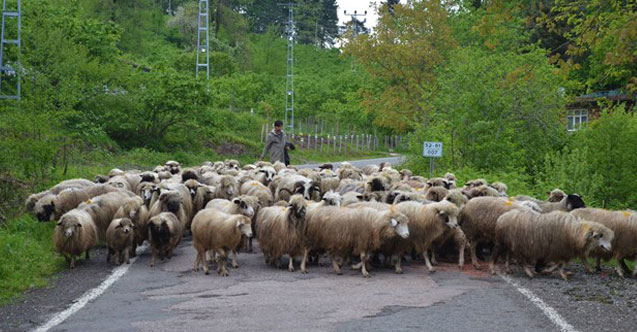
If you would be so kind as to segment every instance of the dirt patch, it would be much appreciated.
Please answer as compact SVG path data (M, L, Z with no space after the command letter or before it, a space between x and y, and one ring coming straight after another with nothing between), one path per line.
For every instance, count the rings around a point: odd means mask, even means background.
M211 146L215 151L217 154L222 155L240 155L244 154L248 152L248 148L245 146L241 144L237 143L228 142L223 144Z

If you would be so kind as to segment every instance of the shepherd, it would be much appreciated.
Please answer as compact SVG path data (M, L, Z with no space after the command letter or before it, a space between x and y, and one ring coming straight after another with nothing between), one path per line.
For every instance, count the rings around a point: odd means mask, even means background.
M270 162L274 164L277 160L282 163L286 163L285 162L286 135L283 131L283 122L280 120L276 120L274 123L274 129L269 133L268 133L264 149L260 158L260 160L264 160L268 151L270 155Z

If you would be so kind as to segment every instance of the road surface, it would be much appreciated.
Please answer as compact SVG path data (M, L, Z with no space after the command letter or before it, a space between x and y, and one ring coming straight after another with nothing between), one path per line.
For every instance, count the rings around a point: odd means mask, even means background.
M579 266L571 266L576 273L571 281L565 282L555 275L530 280L520 273L507 277L493 276L466 266L462 271L452 262L440 264L436 273L428 273L422 263L409 261L404 266L404 274L395 274L391 268L374 267L371 278L362 278L360 272L346 268L343 275L334 275L326 259L322 259L323 266L310 265L308 275L267 266L257 247L254 253L239 253L239 269L230 269L230 277L219 277L212 268L210 275L191 271L196 252L187 238L177 249L173 258L150 268L148 251L143 251L133 264L116 268L106 264L103 248L89 261L81 261L74 270L65 270L52 281L49 288L31 291L14 304L0 308L0 331L46 330L56 331L290 331L524 331L634 331L636 325L637 291L634 280L617 279L607 270L601 275L587 276ZM367 162L389 161L397 165L397 159Z

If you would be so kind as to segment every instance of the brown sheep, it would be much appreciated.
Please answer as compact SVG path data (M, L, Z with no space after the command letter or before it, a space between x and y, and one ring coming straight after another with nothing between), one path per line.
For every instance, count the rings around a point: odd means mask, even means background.
M614 234L612 230L598 223L583 220L563 211L556 211L544 214L519 210L514 210L504 214L498 218L495 229L495 243L492 262L490 264L491 273L495 273L494 266L500 254L504 253L515 260L521 265L528 276L532 278L535 274L531 268L539 261L558 263L560 277L567 281L567 275L564 271L564 266L574 257L584 257L593 249L598 247L610 251Z
M256 196L243 195L235 198L230 201L222 199L215 199L209 202L205 209L213 208L229 214L241 214L251 219L251 225L254 229L256 226L256 215L261 207L261 204ZM233 261L232 263L234 268L238 267L236 256L237 256L237 248L233 248ZM247 248L248 252L252 252L252 238L248 239Z
M613 231L615 235L612 241L612 251L608 251L597 249L592 250L590 255L596 258L596 266L599 271L602 258L606 261L616 257L618 263L615 268L616 272L620 277L624 277L624 271L631 272L624 260L626 259L633 260L635 268L632 272L632 277L637 277L637 215L628 211L611 211L602 209L590 208L574 209L571 214L586 220L597 222L607 227ZM583 259L582 261L589 272L593 272L589 266L587 260Z
M405 181L410 179L413 175L413 173L411 170L407 169L401 169L399 173L400 173L401 177L401 179Z
M31 212L34 208L38 200L45 196L50 194L55 195L59 194L61 191L72 188L83 188L93 186L96 184L86 179L69 179L61 182L49 189L35 194L30 195L25 201L25 207L26 211Z
M90 214L82 210L74 209L62 216L58 222L54 231L53 241L57 252L65 257L66 261L70 264L70 268L75 268L75 258L85 252L85 258L89 260L89 252L91 248L97 244L98 235L96 227Z
M154 268L157 256L158 254L162 261L166 257L170 259L172 257L172 253L183 237L183 225L172 212L163 212L150 219L148 230L148 239L151 251L151 257L150 266Z
M112 219L126 218L130 219L135 227L134 238L130 254L132 257L136 257L136 248L143 243L144 240L147 240L147 230L149 219L149 212L143 201L140 197L137 196L126 199L116 212Z
M495 227L498 217L511 210L520 209L530 211L528 207L519 202L499 197L478 197L468 201L461 210L459 220L461 227L467 238L470 244L470 251L472 264L475 269L480 269L476 254L476 248L479 243L485 243L490 245L495 239Z
M219 178L218 182L215 187L216 189L215 194L215 198L230 199L237 196L239 193L237 180L233 177L228 175L224 175Z
M75 210L82 210L86 211L90 214L98 232L99 239L104 241L107 228L110 224L115 214L125 200L135 196L133 193L126 191L116 191L97 196L80 204ZM66 213L69 213L73 210Z
M240 243L243 236L252 237L252 231L250 225L250 220L247 216L232 214L228 214L216 209L204 209L198 213L193 220L192 226L193 244L197 252L197 256L194 263L193 270L197 271L202 264L205 274L209 274L209 268L205 259L207 251L212 251L219 254L220 260L217 271L221 276L228 276L228 272L226 266L228 252L235 249Z
M435 186L437 187L430 187L425 194L425 198L426 200L438 202L443 200L447 195L449 192L449 190L443 187Z
M116 258L114 262L117 266L121 264L122 253L124 256L124 260L127 264L131 263L129 259L131 251L133 250L133 245L135 241L135 226L129 218L117 218L112 221L107 230L106 235L106 240L108 247L107 262L111 262L111 258L114 254Z
M62 191L56 195L50 194L45 196L38 200L34 208L34 212L38 220L42 222L49 221L53 221L58 219L65 213L76 207L81 203L89 199L109 192L118 191L116 188L106 185L95 185L82 188L72 188Z
M304 252L306 253L310 250L323 250L327 251L332 261L334 271L338 274L342 273L337 257L344 258L354 255L360 257L361 263L354 268L360 266L363 277L370 277L367 267L372 253L380 249L383 244L398 236L406 238L410 235L408 227L409 221L407 217L401 213L392 210L380 211L369 207L351 208L326 206L318 209L313 215L307 228Z
M308 251L302 251L302 247L304 240L306 222L305 218L307 207L307 201L300 195L293 195L290 199L289 207L267 207L262 209L257 215L256 229L258 239L267 264L273 265L278 263L281 257L285 254L289 255L288 271L294 272L294 257L303 253L303 258L301 268L302 273L308 273L305 266L307 259Z

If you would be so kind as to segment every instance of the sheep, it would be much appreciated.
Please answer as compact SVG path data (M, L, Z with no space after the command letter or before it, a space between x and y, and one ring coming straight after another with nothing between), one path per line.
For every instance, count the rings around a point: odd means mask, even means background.
M271 183L274 178L276 174L276 170L273 167L269 166L265 166L261 168L258 171L257 177L254 179L256 180L267 186Z
M444 178L450 183L450 187L447 189L452 189L456 188L457 179L455 175L455 174L448 172L446 174L445 172Z
M449 190L444 187L436 186L434 187L430 187L425 194L425 195L424 199L437 202L441 201L448 195L449 191Z
M478 186L474 186L467 189L466 187L462 189L462 193L468 197L470 199L477 197L501 197L500 193L495 189L491 187L484 185L480 185Z
M152 172L148 171L147 171L140 173L141 181L141 182L158 183L159 183L159 178L157 174L157 173Z
M333 175L334 176L322 176L322 178L320 182L320 189L321 195L323 195L327 192L330 191L336 191L339 186L341 182L341 181L337 176Z
M177 192L181 198L181 201L184 213L184 219L180 219L184 224L185 229L189 229L191 221L194 216L192 194L191 190L195 189L187 187L183 184L179 183L166 183L159 186L164 190L168 190ZM179 217L182 217L178 214L175 214ZM196 189L195 192L196 195Z
M312 199L314 192L320 192L320 187L310 179L306 177L299 175L295 174L281 178L279 185L275 193L275 200L289 200L290 196L296 194L300 194L307 200Z
M549 192L547 192L548 197L547 201L550 202L560 202L563 198L567 196L565 193L565 192L558 188L556 188Z
M172 174L170 172L166 171L162 171L158 173L158 176L160 180L167 180L172 178Z
M195 190L194 197L192 197L193 211L193 216L199 211L203 209L207 204L209 202L214 199L215 195L216 188L214 187L202 184L198 184ZM192 195L192 189L191 191L191 197Z
M426 184L426 188L428 189L432 187L438 187L436 186L447 188L445 189L449 189L450 185L449 181L447 179L443 178L432 178L428 180Z
M158 199L160 192L159 186L157 184L145 182L141 182L138 188L139 194L143 200L144 204L147 208L150 208L154 202Z
M57 220L65 213L76 207L81 203L93 197L101 195L109 192L118 191L117 189L107 185L95 185L82 188L71 188L60 192L56 195L52 194L46 195L37 201L33 210L39 222L52 221Z
M251 225L254 229L256 226L256 220L255 216L262 206L257 196L242 195L241 196L233 198L232 201L221 199L215 199L211 201L206 205L206 209L213 208L229 214L240 214L246 216L251 219ZM233 248L233 267L237 268L238 266L236 258L238 248ZM252 238L248 239L247 248L248 252L252 252L253 248L252 243Z
M367 165L363 167L362 167L361 171L364 175L371 176L371 175L380 171L380 167L376 165Z
M349 192L352 192L361 193L365 192L366 184L366 182L360 181L345 180L341 180L339 185L336 190L338 192L342 195L344 195Z
M167 191L162 191L157 200L150 208L149 215L151 218L156 216L164 212L170 212L174 214L177 218L179 222L182 229L185 229L187 221L187 216L185 210L183 206L183 199L179 192L171 190L165 190Z
M284 254L289 254L288 271L294 272L294 257L300 254L304 243L304 239L306 224L306 219L307 203L303 196L297 194L292 196L288 207L268 207L264 208L257 214L256 225L257 236L267 264L275 265ZM308 254L308 250L304 250L301 265L301 273L307 273L306 264Z
M240 164L237 160L231 159L226 159L224 162L225 166L232 169L239 170L240 168Z
M368 178L365 184L365 192L376 192L380 191L382 192L389 189L390 187L390 183L387 177L379 175L378 175Z
M347 179L351 179L356 181L360 181L364 179L363 178L360 171L354 168L349 164L343 163L337 170L336 172L340 180Z
M53 240L56 252L64 256L65 260L69 263L71 269L75 267L75 257L85 253L85 259L89 259L89 250L96 245L98 237L97 229L91 217L88 212L82 210L74 209L63 215L57 223L54 231Z
M506 184L496 181L488 186L498 191L500 197L507 197L507 192L508 188Z
M228 276L228 272L226 266L227 257L230 250L234 251L240 243L243 235L251 239L252 235L252 230L250 226L250 218L244 215L228 214L216 209L204 209L198 213L193 220L192 226L193 244L197 252L196 258L194 262L193 270L198 271L200 265L203 265L204 274L209 274L209 268L206 262L205 257L207 251L211 251L219 253L220 261L216 272L222 276Z
M495 228L498 217L511 210L520 209L530 212L530 208L516 201L499 197L478 197L468 201L461 210L459 219L461 227L466 237L470 244L470 253L473 267L476 269L482 269L477 261L476 250L478 243L484 243L491 244L495 239Z
M220 177L218 182L215 186L216 189L215 194L215 198L230 199L237 196L239 191L238 188L238 183L234 177L227 175L225 175Z
M335 273L342 274L341 269L336 257L344 258L353 255L359 256L361 260L360 266L363 277L370 277L367 267L371 254L380 249L382 245L398 236L404 238L410 237L409 220L404 214L391 210L381 211L368 207L350 208L327 206L319 209L314 213L308 224L306 235L307 242L304 249L306 253L311 249L322 249L328 252Z
M122 170L117 168L114 168L109 171L107 175L110 178L112 178L116 176L124 175L126 173Z
M567 211L565 212L571 211L575 209L581 208L585 208L586 206L580 195L576 194L570 194L566 196L559 202L539 202L538 204L542 211L542 213L546 213L559 210L560 211Z
M271 206L273 201L273 196L270 190L265 185L258 181L254 180L252 181L248 181L241 185L240 190L240 195L249 195L253 196L258 197L259 201L263 207Z
M488 182L484 179L473 179L475 180L471 180L465 183L465 187L466 189L470 189L476 187L483 186L487 186L488 184Z
M420 193L415 192L404 191L400 191L392 194L396 194L392 200L389 193L385 200L386 203L395 204L406 201L414 201L424 203L430 203L434 201L428 200L426 196Z
M130 259L129 261L130 254L133 249L133 245L135 240L135 226L129 218L117 218L112 220L106 232L106 239L108 247L107 262L111 262L111 257L115 254L115 264L120 266L122 253L123 253L126 264L130 264Z
M99 174L94 177L94 183L98 184L102 184L106 183L109 179L109 177L105 175L99 175Z
M171 173L172 174L176 174L180 173L181 169L180 167L180 163L170 160L171 161L167 161L164 165L165 170Z
M596 249L591 252L591 256L596 257L596 269L600 270L601 259L607 261L612 258L616 258L618 263L615 268L616 272L620 277L624 277L624 271L631 272L624 260L629 259L633 260L635 268L632 273L632 277L637 277L637 215L628 211L611 211L602 209L590 208L582 208L571 211L571 215L587 220L600 223L613 231L615 235L611 243L612 247L612 251L605 251ZM582 261L589 272L593 272L586 259L582 259Z
M404 180L408 180L413 176L413 172L411 170L407 169L401 169L399 173L400 173L401 177L401 180L406 181Z
M134 233L134 241L132 244L130 255L135 258L136 254L136 250L137 246L142 244L147 238L147 231L149 216L149 210L140 197L137 196L126 199L113 216L113 219L117 219L126 218L130 219L133 224L136 231ZM107 241L108 239L108 233L107 235Z
M462 208L468 201L468 198L464 195L460 189L453 189L449 191L447 195L444 199L451 202L457 206L458 208Z
M148 233L148 239L151 251L151 257L150 266L154 268L157 256L158 254L162 261L165 257L172 258L172 252L179 243L183 235L183 225L178 219L176 215L171 212L162 212L151 218L149 222Z
M357 192L352 191L346 193L342 195L343 198L341 206L347 206L363 201L363 196L361 193L357 193Z
M196 170L192 168L187 168L183 170L181 174L181 180L183 184L189 180L199 180L199 177Z
M49 189L35 194L30 195L25 201L25 207L26 211L31 212L35 208L36 202L45 196L50 194L57 195L62 191L71 188L81 188L93 186L96 184L86 179L69 179L61 182Z
M271 166L274 168L277 173L277 174L282 170L286 169L286 168L285 164L279 161L277 161Z
M87 201L82 203L75 209L66 213L68 214L75 210L83 210L90 214L98 232L98 236L100 240L105 240L106 231L116 213L122 204L122 202L129 198L136 196L128 191L114 191L116 192L111 192L92 198Z
M519 210L513 210L502 215L498 218L495 229L495 244L490 268L491 274L495 273L494 266L500 254L505 252L508 257L514 258L521 265L528 276L532 278L535 274L531 269L538 261L555 262L559 268L559 274L566 281L568 276L564 271L564 265L576 257L585 257L592 249L599 247L608 252L612 249L611 243L614 237L614 231L598 223L584 220L566 212L559 211L543 214Z

